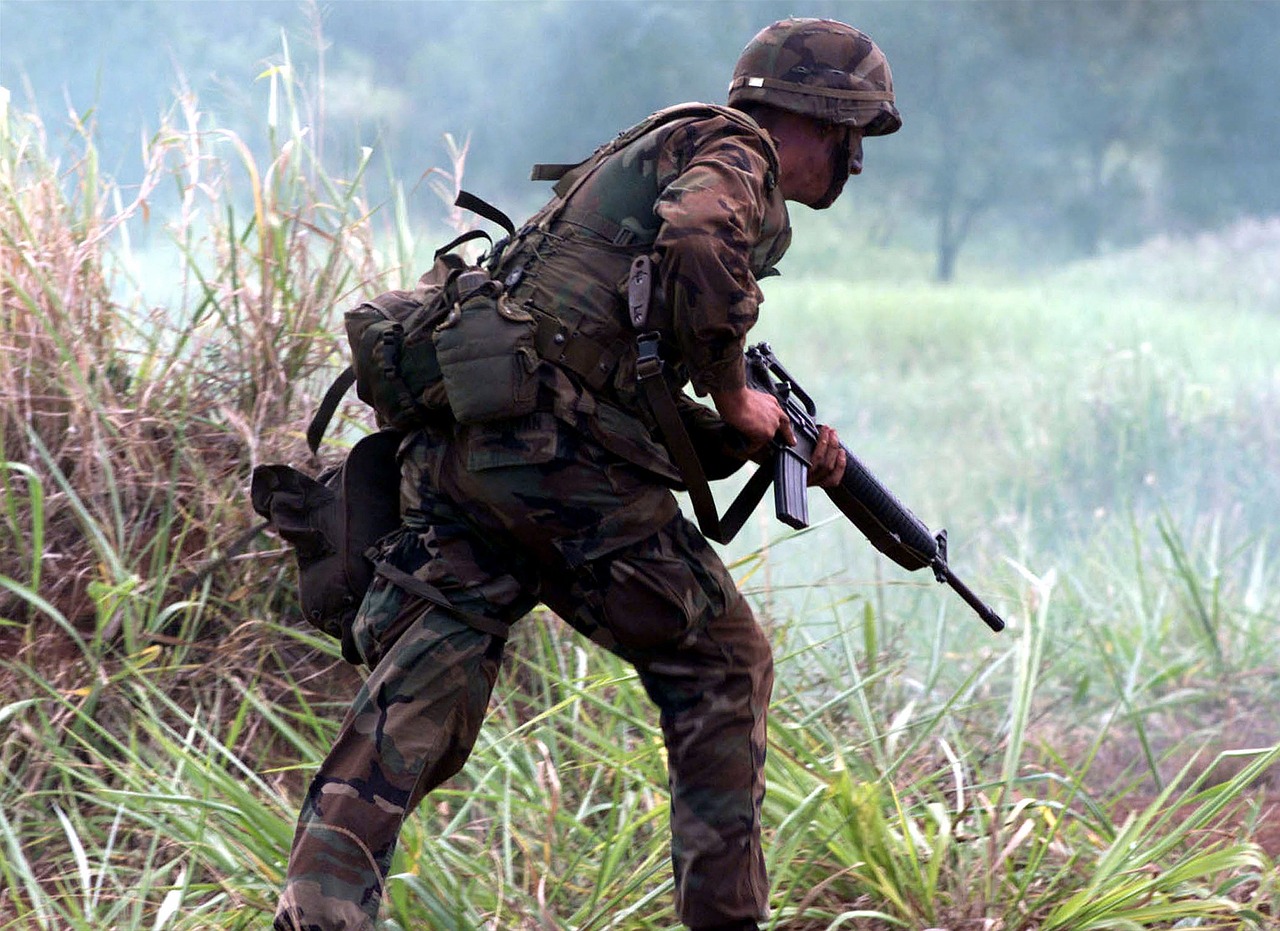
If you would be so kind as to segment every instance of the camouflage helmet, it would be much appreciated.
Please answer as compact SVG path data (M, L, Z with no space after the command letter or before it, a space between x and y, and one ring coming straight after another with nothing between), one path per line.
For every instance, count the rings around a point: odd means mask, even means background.
M890 67L884 54L866 33L836 20L791 17L764 28L747 44L737 62L727 101L732 107L752 100L823 121L861 128L864 135L885 135L899 130L902 120L895 106Z

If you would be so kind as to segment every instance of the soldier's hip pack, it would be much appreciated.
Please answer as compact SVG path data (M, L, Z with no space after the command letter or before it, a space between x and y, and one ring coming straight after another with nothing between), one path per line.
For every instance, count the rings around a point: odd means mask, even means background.
M374 543L400 526L399 471L396 455L403 433L387 429L366 436L357 442L341 465L312 478L287 465L262 465L253 470L251 485L252 507L293 547L299 573L299 600L304 618L317 629L342 641L343 657L353 663L361 662L351 639L351 624L374 574L373 564L363 555Z

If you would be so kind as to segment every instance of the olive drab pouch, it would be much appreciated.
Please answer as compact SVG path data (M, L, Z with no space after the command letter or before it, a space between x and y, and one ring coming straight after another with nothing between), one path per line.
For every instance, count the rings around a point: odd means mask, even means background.
M362 662L351 638L351 625L375 571L365 552L400 525L398 448L404 434L393 430L382 430L359 439L341 465L312 478L286 465L260 465L252 471L251 498L254 510L269 522L272 528L294 548L299 575L299 600L304 617L312 626L342 642L343 657L351 663Z
M453 417L464 423L503 417L505 407L517 412L532 404L534 358L532 317L504 300L502 284L492 279L482 265L470 263L452 250L479 237L493 242L485 231L475 230L463 234L436 251L433 263L412 291L392 290L363 302L343 316L358 397L375 410L381 426L406 431ZM500 225L512 236L515 228L505 214L468 192L461 192L454 203ZM506 391L489 384L497 372ZM442 327L455 331L441 341L436 338Z
M446 252L437 256L431 268L422 275L414 291L392 290L365 301L344 315L358 398L373 408L383 426L407 431L449 414L449 406L432 336L435 327L445 319L451 307L447 292L452 279L469 267L461 257Z
M501 283L479 268L461 273L453 282L454 302L445 319L436 326L432 338L449 406L456 420L465 425L527 415L535 410L538 384L536 375L539 359L535 344L537 322L530 312L509 300Z

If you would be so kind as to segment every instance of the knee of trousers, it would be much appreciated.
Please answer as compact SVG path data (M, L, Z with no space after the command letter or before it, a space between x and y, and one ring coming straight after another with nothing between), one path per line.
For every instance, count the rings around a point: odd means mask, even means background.
M752 698L766 704L771 696L774 679L774 663L772 647L767 636L757 621L744 596L735 592L735 597L730 598L723 614L713 619L708 626L708 634L716 639L728 652L734 669L743 671L752 679Z

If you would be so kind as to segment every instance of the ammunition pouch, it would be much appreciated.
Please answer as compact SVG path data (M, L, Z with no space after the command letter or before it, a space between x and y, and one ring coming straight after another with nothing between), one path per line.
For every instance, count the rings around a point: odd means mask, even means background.
M375 410L381 424L396 430L409 430L446 415L449 409L447 396L431 335L435 325L445 317L448 306L443 300L427 299L424 289L430 276L447 275L453 256L445 256L425 275L415 292L390 291L363 303L343 316L351 351L358 397Z

